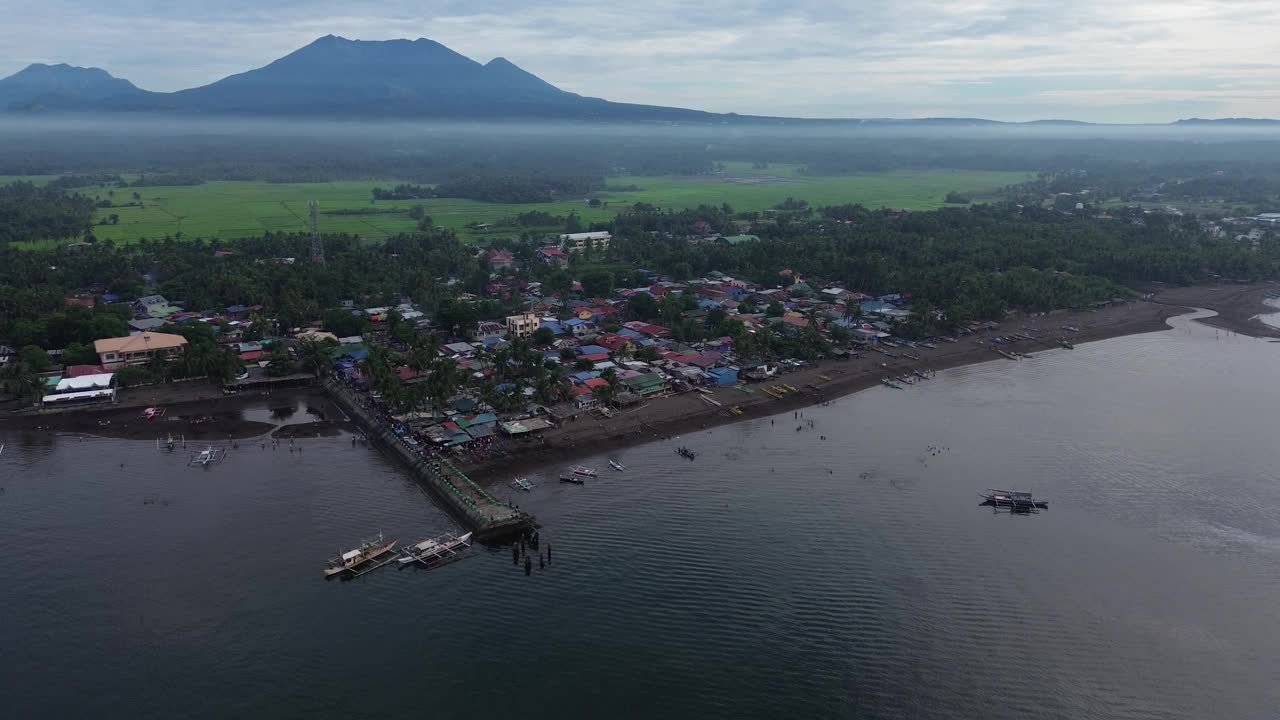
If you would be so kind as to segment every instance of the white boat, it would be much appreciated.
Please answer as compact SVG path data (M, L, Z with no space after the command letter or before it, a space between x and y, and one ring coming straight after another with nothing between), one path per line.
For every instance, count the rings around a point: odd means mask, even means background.
M570 469L575 475L579 475L587 477L596 477L598 472L594 469L579 465L575 465Z
M206 467L211 464L220 461L223 457L224 451L210 446L193 456L189 462L189 465L198 465Z
M467 533L461 536L455 536L450 532L437 537L426 539L402 549L398 561L401 565L417 562L428 565L434 562L457 554L459 550L470 546L472 533Z
M378 536L364 540L356 549L340 553L340 555L329 560L326 565L324 571L325 576L330 577L348 572L354 572L363 565L393 550L398 540L385 541L380 532Z
M622 464L614 460L609 460L610 466L616 471L620 472L625 471L626 467Z
M526 478L518 478L512 481L512 485L516 488L527 492L531 491L533 487L531 483Z

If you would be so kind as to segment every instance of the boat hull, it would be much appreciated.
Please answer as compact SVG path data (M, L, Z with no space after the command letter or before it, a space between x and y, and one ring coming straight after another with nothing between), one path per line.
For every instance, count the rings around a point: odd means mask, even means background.
M339 566L327 566L324 571L325 577L331 577L350 572L354 572L367 563L392 551L397 543L397 540L393 539L387 543L372 549L367 553L359 557L348 563L345 563Z

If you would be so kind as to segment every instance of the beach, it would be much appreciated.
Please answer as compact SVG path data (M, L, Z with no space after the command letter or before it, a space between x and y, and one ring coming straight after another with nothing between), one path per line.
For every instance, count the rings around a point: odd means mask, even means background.
M1255 318L1275 310L1262 302L1275 285L1226 285L1160 290L1148 301L1125 302L1087 310L1066 310L1010 318L990 329L930 348L894 348L897 359L866 350L858 358L832 359L780 375L762 383L725 387L650 399L635 408L612 412L610 418L586 412L537 436L504 441L506 454L482 463L459 463L476 480L504 479L533 467L573 460L585 454L626 447L753 418L798 411L877 385L883 378L991 361L1012 362L996 353L997 346L1028 354L1060 349L1060 338L1075 344L1168 329L1167 318L1204 307L1220 314L1201 321L1227 331L1258 337L1280 337L1280 332ZM110 407L51 413L11 415L0 419L0 425L23 429L131 439L150 439L170 433L196 440L245 439L268 434L281 438L324 437L352 427L343 412L318 388L222 395L219 389L207 384L186 383L121 391L118 403ZM1004 346L991 345L989 338L1021 332L1036 338ZM141 408L161 404L168 412L162 420L142 419ZM244 409L264 405L281 410L268 418ZM781 398L762 391L781 386ZM901 357L905 351L920 355L919 361Z

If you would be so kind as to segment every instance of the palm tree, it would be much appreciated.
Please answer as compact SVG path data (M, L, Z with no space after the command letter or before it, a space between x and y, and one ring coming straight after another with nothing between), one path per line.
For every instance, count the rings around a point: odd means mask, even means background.
M15 361L4 371L4 389L18 399L29 397L38 403L44 392L44 384L41 378L26 362Z
M298 348L300 360L303 368L312 371L318 379L330 365L335 347L335 343L327 338L307 337L300 341Z

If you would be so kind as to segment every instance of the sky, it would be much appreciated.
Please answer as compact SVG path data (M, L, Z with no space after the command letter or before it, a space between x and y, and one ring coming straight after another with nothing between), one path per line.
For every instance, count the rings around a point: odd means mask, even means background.
M499 55L565 90L612 100L727 112L804 117L980 117L1003 120L1070 119L1103 122L1163 122L1185 117L1280 117L1280 3L1275 0L1107 0L956 0L948 3L911 0L652 0L641 3L521 0L195 0L0 0L0 77L38 61L100 67L147 90L170 91L200 85L265 64L328 33L354 39L430 38L483 63Z

